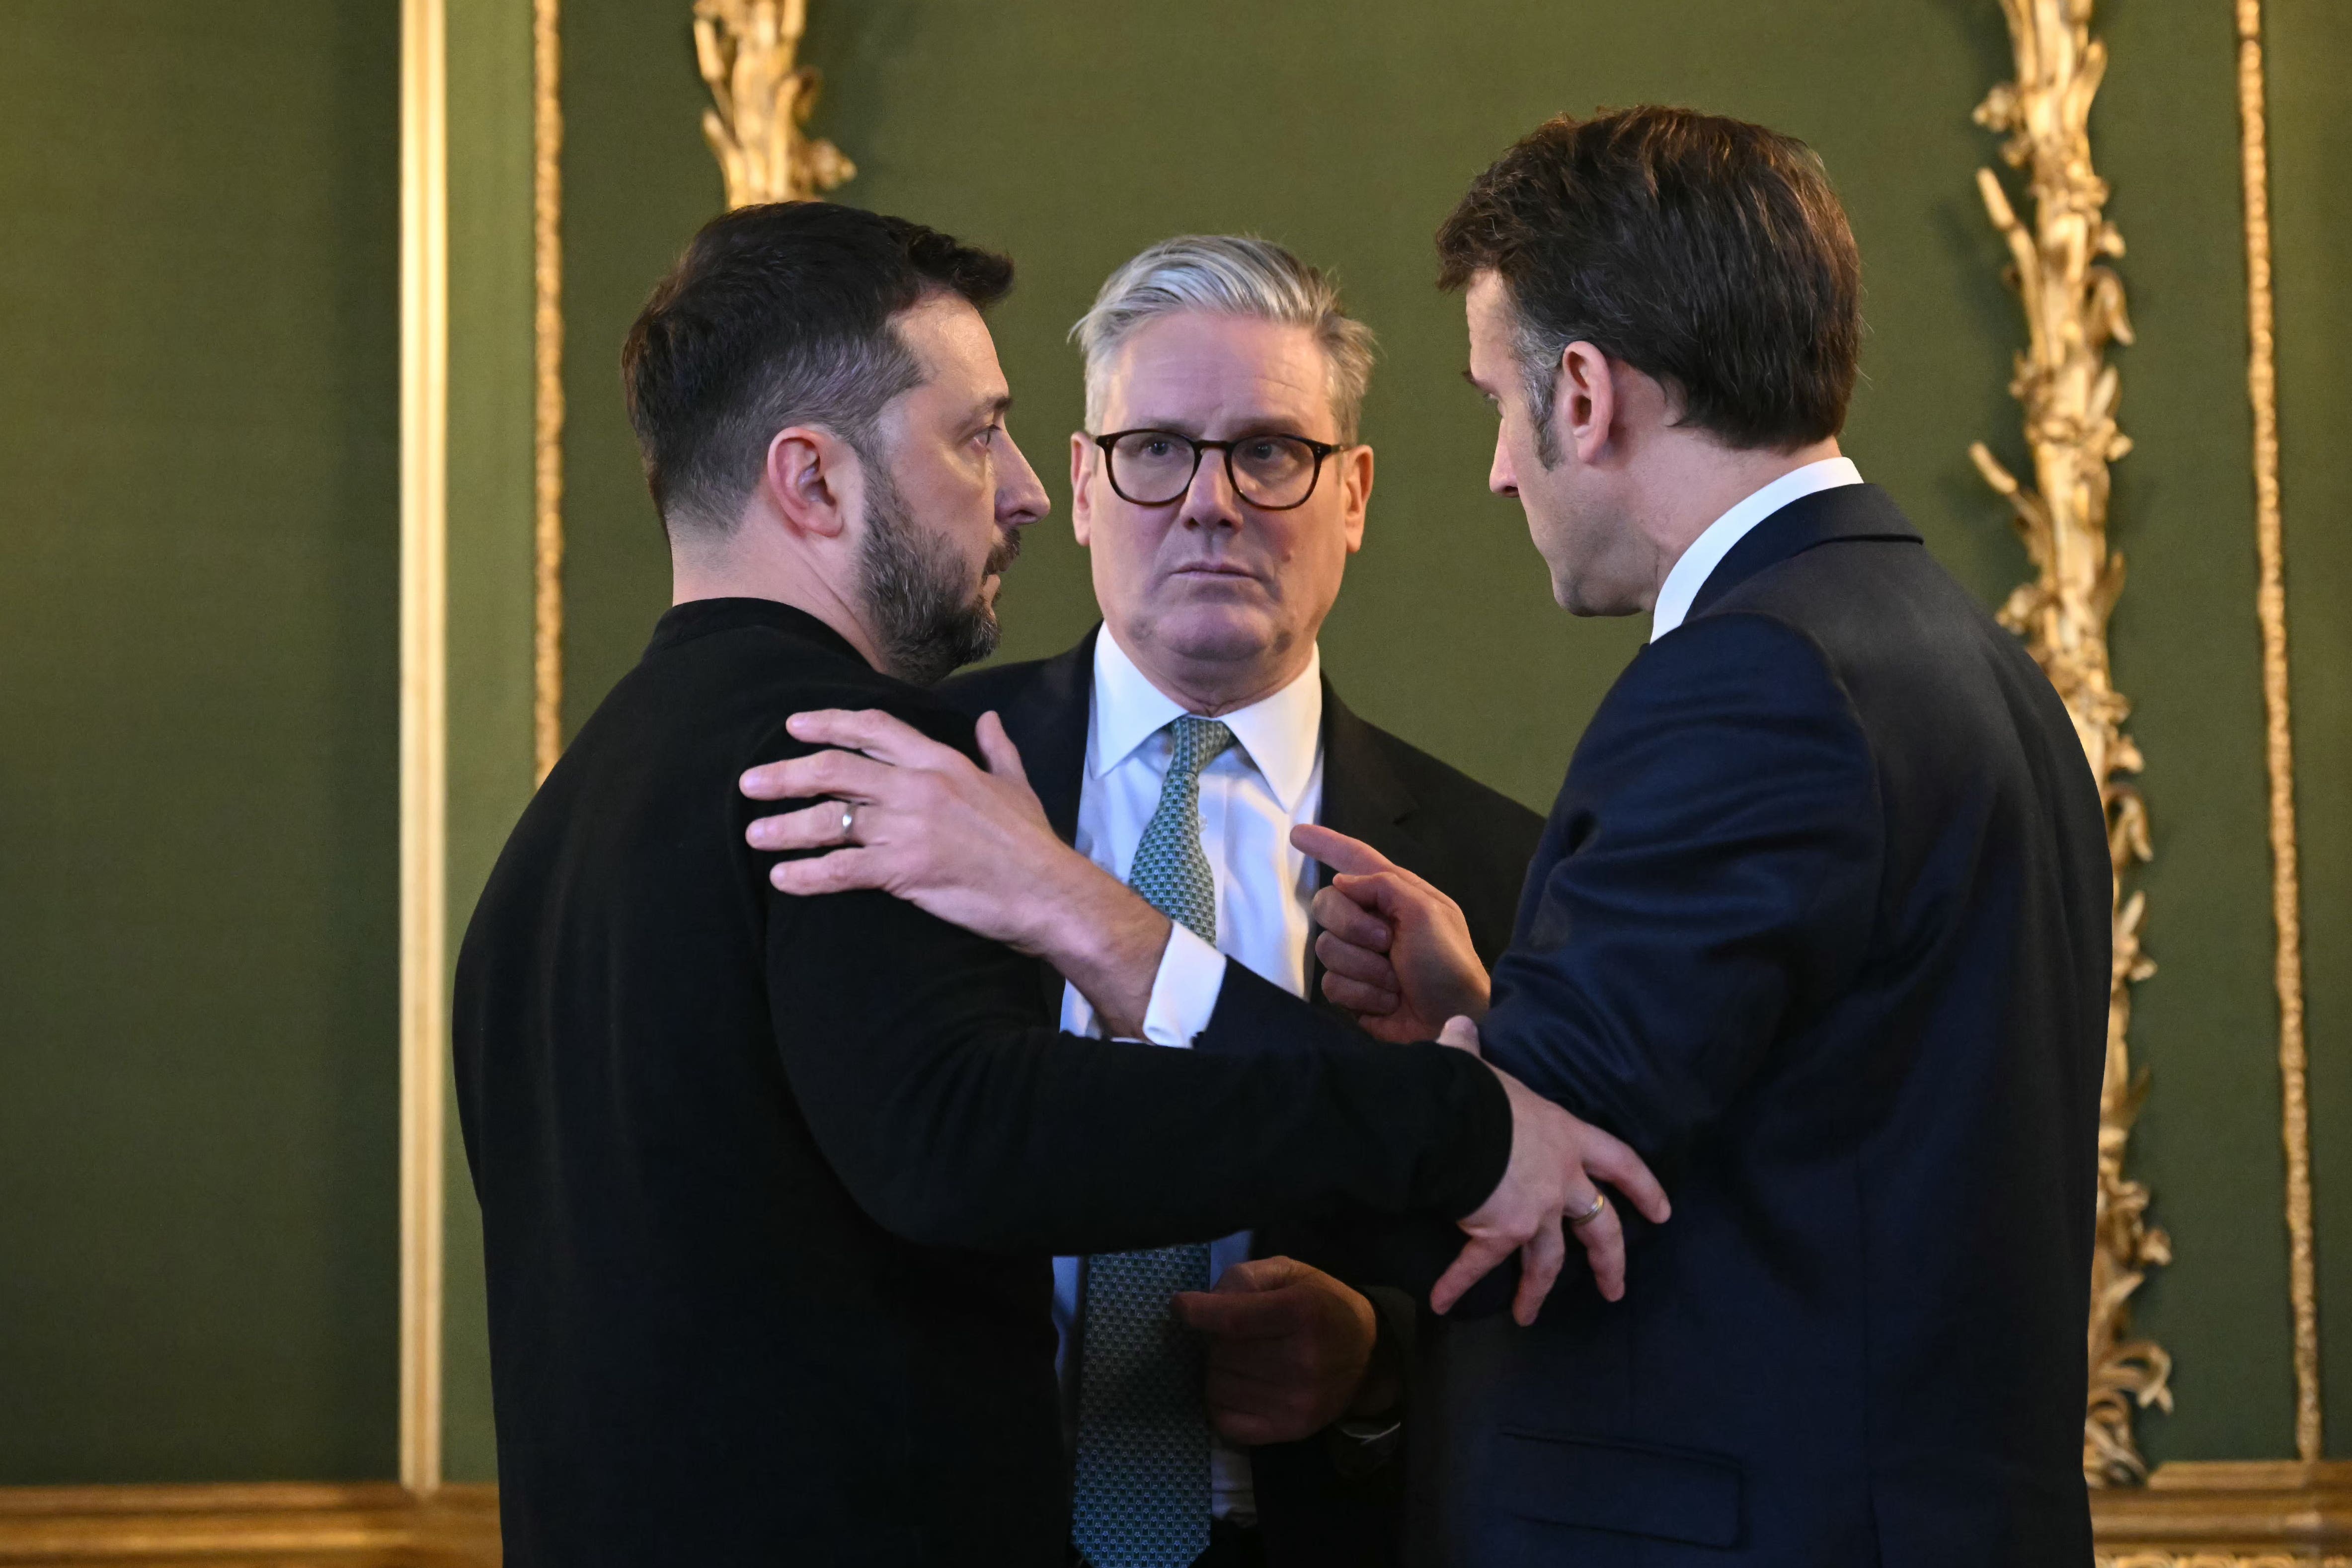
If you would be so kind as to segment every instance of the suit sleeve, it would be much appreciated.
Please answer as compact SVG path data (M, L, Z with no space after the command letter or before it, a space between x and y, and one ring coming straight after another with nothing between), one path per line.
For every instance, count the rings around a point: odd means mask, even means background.
M745 877L755 879L767 923L767 974L777 1046L799 1109L831 1165L861 1205L884 1226L919 1243L997 1250L1115 1251L1212 1237L1255 1225L1332 1210L1456 1217L1478 1207L1501 1177L1512 1140L1507 1103L1494 1075L1456 1051L1373 1047L1236 964L1229 966L1199 1052L1062 1036L1045 1022L1034 962L876 891L795 899L766 888L767 858L745 850ZM969 726L950 734L942 715L911 711L901 716L969 749ZM803 750L779 731L756 761Z
M1881 862L1881 816L1874 758L1851 702L1811 639L1774 619L1724 614L1696 620L1648 647L1607 700L1578 750L1551 831L1552 862L1537 866L1519 938L1495 970L1494 1004L1481 1032L1487 1058L1556 1101L1621 1135L1649 1159L1674 1159L1759 1068L1776 1038L1853 981L1868 941Z

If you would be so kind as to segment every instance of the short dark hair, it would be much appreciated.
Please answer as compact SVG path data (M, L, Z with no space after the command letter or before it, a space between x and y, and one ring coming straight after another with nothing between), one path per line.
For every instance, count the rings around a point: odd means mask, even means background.
M732 530L776 431L797 423L831 429L871 460L873 429L885 405L921 381L920 368L892 326L892 319L934 294L951 293L983 310L1011 289L1013 262L919 224L826 202L751 205L706 224L653 292L627 335L622 359L625 395L653 499L667 530L682 523L723 533Z
M1544 461L1558 461L1550 416L1560 353L1580 340L1660 381L1680 398L1682 421L1710 431L1734 447L1790 449L1834 436L1843 426L1857 373L1861 336L1859 254L1820 158L1802 142L1760 126L1682 109L1642 106L1580 121L1564 115L1538 127L1479 176L1437 233L1442 287L1459 289L1482 271L1499 275L1517 319L1517 354L1528 383Z

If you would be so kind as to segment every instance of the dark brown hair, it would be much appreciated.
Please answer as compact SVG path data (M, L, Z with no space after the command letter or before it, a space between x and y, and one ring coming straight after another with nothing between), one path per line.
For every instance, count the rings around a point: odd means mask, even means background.
M1734 447L1790 449L1834 436L1843 426L1857 372L1861 333L1859 258L1843 213L1819 159L1803 142L1753 124L1675 108L1643 107L1548 121L1516 144L1477 178L1437 233L1442 287L1458 289L1486 270L1503 280L1517 320L1517 350L1537 424L1539 454L1548 465L1559 460L1550 416L1561 351L1580 340L1656 379L1680 400L1680 421L1711 431Z
M919 365L891 327L892 319L934 293L951 292L982 310L1003 297L1013 284L1013 262L919 224L828 203L804 202L741 207L706 224L653 293L626 337L622 362L625 395L656 506L667 530L685 524L721 533L731 531L776 431L798 423L831 429L871 460L874 426L885 405L922 379Z

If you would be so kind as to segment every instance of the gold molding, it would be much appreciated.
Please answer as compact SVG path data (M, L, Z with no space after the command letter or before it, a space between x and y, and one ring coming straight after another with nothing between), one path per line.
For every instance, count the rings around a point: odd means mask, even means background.
M2104 41L2089 36L2094 0L2000 0L2015 53L2016 79L1994 87L1974 115L1979 125L2006 133L2003 161L2029 172L2032 227L2021 222L1992 170L1977 171L1980 197L2013 258L2010 278L2024 306L2029 346L2017 355L2010 390L2023 405L2034 484L2023 486L1979 441L1969 451L1989 485L2010 502L2037 577L2013 591L2000 619L2021 636L2065 702L2097 784L2105 814L2113 875L2110 1004L2100 1107L2097 1204L2087 1342L2089 1376L2084 1434L2084 1475L2092 1487L2136 1484L2147 1473L2132 1429L2134 1407L2171 1406L2168 1354L2152 1342L2130 1338L2129 1300L2150 1266L2170 1261L2169 1237L2146 1222L2148 1189L2123 1174L2130 1130L2147 1087L2131 1073L2127 1037L2133 984L2155 971L2139 944L2146 894L2124 889L2128 871L2151 855L2146 805L2127 776L2140 772L2143 758L2124 728L2131 705L2113 686L2106 626L2125 580L2123 557L2108 548L2109 466L2131 449L2116 423L2120 374L2105 358L2109 342L2133 342L2121 280L2102 259L2122 256L2125 243L2104 212L2109 188L2094 171L2086 121L2108 62Z
M332 1568L492 1568L500 1562L495 1487L451 1485L428 1500L389 1483L270 1483L176 1486L121 1486L0 1489L0 1564L206 1563L246 1568L267 1563Z
M2103 1568L2352 1568L2352 1465L2343 1462L2231 1461L2168 1464L2157 1469L2145 1487L2095 1489L2091 1494L2095 1555Z
M728 209L761 203L805 200L835 188L856 175L856 166L832 142L808 136L803 129L815 109L822 83L817 69L795 63L806 20L806 0L694 0L693 28L698 69L714 100L703 117L703 132L722 170Z
M534 466L534 782L543 781L561 754L563 677L563 438L566 412L562 377L563 351L562 199L561 0L533 0Z
M2258 563L2257 612L2262 635L2270 845L2273 856L2273 907L2276 937L2274 981L2279 1005L2278 1054L2283 1089L2282 1136L2285 1163L2285 1219L2289 1238L2298 1454L2308 1462L2324 1453L2299 912L2299 885L2285 609L2274 352L2274 334L2261 0L2237 0L2238 74L2248 290L2249 359L2248 388L2253 425L2252 456Z
M401 621L400 1340L398 1451L401 1483L420 1497L433 1494L441 1480L446 1022L446 675L447 191L445 0L403 0L401 101Z

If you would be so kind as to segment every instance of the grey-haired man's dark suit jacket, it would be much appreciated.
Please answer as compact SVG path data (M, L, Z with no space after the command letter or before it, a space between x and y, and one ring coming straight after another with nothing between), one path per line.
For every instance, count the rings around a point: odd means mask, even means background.
M1423 1385L1453 1325L1427 1312L1426 1289L1460 1244L1459 1235L1442 1226L1387 1228L1376 1235L1334 1224L1261 1227L1253 1239L1258 1256L1290 1256L1323 1268L1366 1292L1380 1312L1384 1354L1394 1352L1407 1373L1408 1393L1403 1452L1366 1469L1339 1446L1322 1438L1256 1448L1252 1459L1261 1525L1273 1568L1381 1564L1397 1562L1407 1522L1408 1478L1434 1477L1437 1391ZM1544 825L1537 814L1355 715L1325 679L1323 690L1321 823L1365 842L1447 892L1462 906L1482 960L1492 967L1508 941L1524 877ZM1066 841L1075 837L1088 734L1097 628L1059 657L982 669L950 681L940 694L971 716L998 710L1055 828ZM1477 1316L1507 1300L1508 1279L1492 1278L1454 1316ZM1309 950L1309 995L1336 1017L1347 1016L1320 999L1321 969ZM1041 982L1057 1010L1064 982L1042 965Z

